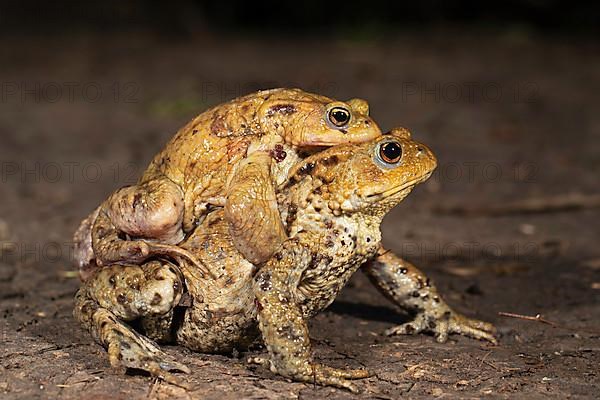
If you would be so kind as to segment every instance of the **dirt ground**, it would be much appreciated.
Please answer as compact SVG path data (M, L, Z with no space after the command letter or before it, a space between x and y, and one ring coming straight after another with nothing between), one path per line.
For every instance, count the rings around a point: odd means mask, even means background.
M260 367L247 367L244 354L230 356L198 354L173 346L166 349L192 368L189 391L139 375L122 375L111 370L104 350L72 319L73 296L78 286L70 262L70 238L79 221L113 190L136 179L150 159L179 127L205 107L261 87L298 86L339 98L362 97L370 101L372 114L386 130L397 125L409 127L418 139L431 146L441 162L437 173L386 218L383 228L385 246L409 258L429 273L448 302L463 313L496 323L501 337L498 347L455 335L444 345L426 335L386 337L380 333L405 319L358 273L336 302L312 321L311 330L316 357L329 365L367 366L375 375L358 383L363 394L354 397L386 399L405 397L597 398L600 394L600 270L598 176L600 169L600 53L597 45L575 38L544 38L516 31L506 35L458 34L399 35L382 41L225 39L210 35L167 40L144 34L123 36L91 35L39 38L3 37L0 49L0 160L2 164L0 194L0 397L4 399L64 398L114 399L167 398L352 398L348 392L287 381ZM503 312L543 318L536 321L503 316Z

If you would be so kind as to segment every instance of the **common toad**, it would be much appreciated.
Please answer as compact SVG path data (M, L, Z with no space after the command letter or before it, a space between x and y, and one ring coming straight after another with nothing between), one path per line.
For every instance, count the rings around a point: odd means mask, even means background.
M216 275L215 280L203 276L194 264L181 260L179 267L166 261L154 260L139 266L114 265L99 270L85 283L76 296L75 316L108 351L111 364L146 370L169 381L182 384L169 370L189 371L185 366L163 353L151 339L161 342L175 342L199 352L228 352L235 348L244 349L258 338L262 338L269 356L251 358L252 362L268 365L273 372L295 380L358 390L350 379L368 377L368 371L336 369L316 362L312 359L307 320L330 304L356 270L361 268L383 294L401 308L414 314L414 320L388 330L386 334L405 334L427 331L433 332L439 341L446 341L448 333L457 333L495 342L492 324L467 318L450 310L428 278L410 263L382 248L380 226L383 217L419 184L428 178L436 166L436 159L427 147L412 140L407 130L397 128L391 133L363 144L339 145L308 157L292 169L287 180L278 190L278 203L288 237L281 247L264 265L257 267L242 256L232 243L224 209L214 209L181 245L211 267ZM144 337L123 322L139 320Z
M155 255L185 257L209 274L208 266L201 264L193 254L178 245L212 207L224 207L233 243L246 259L258 264L265 261L286 238L284 226L277 211L275 188L287 175L287 170L299 160L296 150L346 143L365 142L381 135L381 131L369 114L369 107L366 101L357 98L342 102L296 89L271 89L238 98L205 111L182 128L153 160L137 184L116 191L82 222L74 237L76 263L84 280L95 266L119 262L139 263Z

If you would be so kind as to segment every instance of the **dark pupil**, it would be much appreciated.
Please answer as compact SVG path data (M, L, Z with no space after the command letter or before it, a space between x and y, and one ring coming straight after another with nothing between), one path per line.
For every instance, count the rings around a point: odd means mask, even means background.
M384 160L390 162L395 162L399 160L402 154L402 150L399 144L394 142L390 142L383 145L381 150Z
M344 110L338 109L334 109L332 112L332 118L334 123L339 124L344 124L348 121L349 117L348 113Z

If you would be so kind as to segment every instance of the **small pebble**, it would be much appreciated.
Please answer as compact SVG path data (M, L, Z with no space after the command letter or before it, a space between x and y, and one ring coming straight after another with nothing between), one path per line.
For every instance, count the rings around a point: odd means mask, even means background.
M522 224L519 226L519 230L522 234L527 235L531 235L535 234L536 228L534 225L530 224Z

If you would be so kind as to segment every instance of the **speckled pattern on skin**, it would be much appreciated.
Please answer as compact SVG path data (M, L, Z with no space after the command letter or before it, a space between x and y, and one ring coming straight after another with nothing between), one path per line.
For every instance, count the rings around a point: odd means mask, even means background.
M271 258L258 269L238 252L232 243L223 209L213 210L182 245L212 267L216 276L215 280L203 277L196 266L182 259L179 265L187 291L180 297L181 278L167 262L162 268L148 262L137 269L160 272L160 283L140 285L141 277L152 276L136 269L127 277L127 267L112 266L101 270L80 289L77 296L75 316L109 352L111 365L140 368L175 383L183 384L170 370L186 370L137 333L124 331L123 321L139 318L147 336L158 341L170 340L201 352L222 352L245 348L259 336L268 349L268 358L254 357L249 361L266 365L274 372L295 380L358 390L350 380L369 376L366 370L341 370L317 363L312 358L307 320L330 304L354 272L362 267L374 284L394 303L415 315L414 320L389 330L387 334L405 334L426 331L434 332L440 341L444 341L449 333L458 333L495 342L492 325L464 317L452 311L441 298L429 280L415 267L381 248L380 223L386 213L405 198L415 186L429 177L436 166L436 159L428 148L412 140L408 131L396 128L389 134L364 144L340 145L310 156L291 170L288 181L279 187L277 200L289 238ZM172 299L172 309L156 311L164 299ZM158 290L160 284L169 289L164 294ZM122 281L131 282L128 288L119 286ZM154 293L142 293L146 287L151 287ZM153 299L156 304L143 305Z
M342 143L365 142L381 135L380 127L370 118L367 101L353 98L346 103L296 89L272 89L251 94L217 106L202 113L183 127L154 159L136 186L120 188L82 222L74 237L75 261L83 279L97 266L115 262L140 263L152 256L184 257L211 275L206 265L202 265L194 255L176 246L201 220L212 206L224 206L234 245L250 262L259 263L266 261L287 236L277 210L274 187L285 179L288 169L298 161L298 148L330 146ZM253 231L248 228L266 226L271 228ZM259 226L254 220L264 221Z

